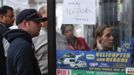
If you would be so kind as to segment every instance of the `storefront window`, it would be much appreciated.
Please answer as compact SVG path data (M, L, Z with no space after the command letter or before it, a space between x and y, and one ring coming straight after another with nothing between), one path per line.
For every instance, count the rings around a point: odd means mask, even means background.
M83 5L84 1L85 3L86 1L75 0L69 1L63 0L60 4L62 14L59 15L63 17L60 19L60 23L57 27L58 32L62 34L59 34L62 36L63 40L60 37L60 40L56 41L57 54L56 58L57 70L57 75L63 74L68 75L78 74L83 75L87 75L91 73L93 74L91 75L96 75L105 74L110 75L111 73L116 74L127 75L132 73L128 73L128 71L129 67L133 67L133 45L134 40L133 33L133 15L133 0L99 0L93 1L95 0L88 0L91 1L87 4ZM92 7L91 11L93 12L94 7L95 11L94 10L95 15L92 12L92 17L88 11ZM88 12L88 16L83 16ZM95 21L93 24L93 19L95 19ZM60 18L57 14L57 18ZM71 8L70 7L70 6L75 6ZM77 19L78 22L74 21ZM87 6L88 8L87 8L83 6ZM58 8L58 2L56 5L57 5ZM91 3L91 7L89 6ZM57 45L60 44L61 42L61 45ZM95 4L95 8L94 5L93 4ZM96 18L91 18L94 17Z

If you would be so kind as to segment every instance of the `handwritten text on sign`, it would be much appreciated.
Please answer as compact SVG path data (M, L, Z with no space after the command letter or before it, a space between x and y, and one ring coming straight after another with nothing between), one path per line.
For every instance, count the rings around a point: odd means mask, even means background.
M64 7L63 12L63 23L66 24L95 24L96 20L96 14L95 9L96 11L95 6L95 0L64 0L64 4L63 7L64 5L63 9Z

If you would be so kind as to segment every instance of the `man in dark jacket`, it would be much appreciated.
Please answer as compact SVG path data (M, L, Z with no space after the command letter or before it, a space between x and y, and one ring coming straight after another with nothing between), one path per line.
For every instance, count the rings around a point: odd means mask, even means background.
M4 36L6 38L10 45L7 51L7 75L41 75L40 69L39 69L37 61L34 54L35 49L34 48L32 41L32 37L34 37L38 35L39 35L39 33L41 26L41 22L46 20L46 18L42 18L42 17L38 15L37 11L34 9L26 9L22 11L17 15L16 19L16 23L18 27L18 29L11 30L5 33Z
M14 21L14 15L13 8L8 6L4 6L0 7L0 75L6 75L6 59L4 55L4 50L2 40L3 39L2 36L5 32L9 30L8 28L13 25Z

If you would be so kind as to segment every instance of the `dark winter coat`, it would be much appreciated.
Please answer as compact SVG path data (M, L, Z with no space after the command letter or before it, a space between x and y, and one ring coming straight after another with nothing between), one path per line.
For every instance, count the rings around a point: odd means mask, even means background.
M11 30L4 34L4 36L8 41L10 45L7 52L7 75L41 75L38 65L37 61L34 54L34 48L32 42L31 36L26 32L18 29L14 29L16 30Z
M8 27L7 28L4 24L0 23L0 75L6 75L6 58L4 54L4 50L2 41L3 37L2 36L5 32L9 30Z

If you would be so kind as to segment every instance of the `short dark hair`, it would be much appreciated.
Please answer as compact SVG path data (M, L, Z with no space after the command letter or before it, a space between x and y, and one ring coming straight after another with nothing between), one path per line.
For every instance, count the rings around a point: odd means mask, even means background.
M64 35L66 27L69 26L71 26L74 30L74 26L71 24L62 24L61 29L62 34Z
M9 11L7 10L12 10L13 12L13 8L9 6L3 5L5 6L0 7L0 15L4 15Z

